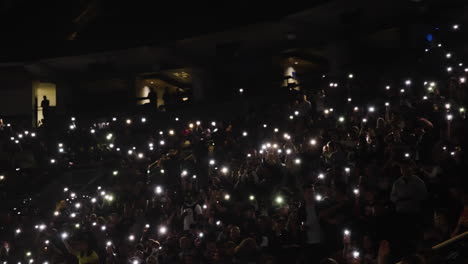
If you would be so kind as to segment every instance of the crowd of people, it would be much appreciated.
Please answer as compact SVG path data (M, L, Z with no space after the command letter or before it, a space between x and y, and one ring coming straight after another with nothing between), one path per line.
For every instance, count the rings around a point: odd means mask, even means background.
M425 82L423 95L407 95L403 89L383 89L382 96L368 103L355 104L352 97L341 99L327 96L326 91L291 90L289 100L259 107L251 105L247 114L232 120L213 120L207 116L194 119L167 112L170 122L162 122L150 116L122 115L89 120L72 117L62 124L63 132L42 128L35 130L18 127L6 120L0 121L0 146L3 172L0 176L1 191L4 201L22 195L17 204L3 206L0 222L0 262L5 263L117 263L148 264L185 263L358 263L363 264L414 263L445 263L447 256L433 252L430 247L468 231L468 200L467 183L463 173L466 168L465 110L459 101L442 96L439 88L444 86L443 82ZM60 177L84 163L99 172L90 183L80 186L63 184L52 193L31 194L39 185L60 181ZM468 258L465 250L458 250L456 263L464 263Z

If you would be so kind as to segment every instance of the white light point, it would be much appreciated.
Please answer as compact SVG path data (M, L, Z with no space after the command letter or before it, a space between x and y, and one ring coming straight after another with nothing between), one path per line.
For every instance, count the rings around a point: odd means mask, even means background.
M159 233L163 235L167 233L167 228L165 226L161 226L159 229Z
M221 171L223 174L227 174L228 172L228 168L226 167L222 167Z

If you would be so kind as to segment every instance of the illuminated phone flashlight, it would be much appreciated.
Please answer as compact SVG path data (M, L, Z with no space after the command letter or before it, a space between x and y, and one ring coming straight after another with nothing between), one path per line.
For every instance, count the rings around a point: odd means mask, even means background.
M203 209L207 209L208 207L205 203L202 207Z
M94 222L93 221L92 226L96 226L97 224L98 223Z
M294 162L296 162L294 163L298 165L301 164L301 159L297 158L296 158Z
M241 87L239 90L240 93L243 93L244 91L243 87L242 89Z
M194 128L194 124L193 123L189 123L189 128Z
M229 194L225 194L224 197L225 200L230 200L230 195Z
M278 128L274 128L274 132L276 133L280 131L279 130Z
M161 144L159 145L165 145L165 141L163 140L162 139L159 143Z
M74 130L75 128L75 126L74 125L70 125L69 128L70 130Z
M245 138L248 134L245 130L242 134Z
M113 195L106 195L105 198L106 200L111 202L111 200L112 202L114 198Z
M250 158L252 156L249 152L247 155L247 158Z
M46 225L44 224L42 224L38 226L38 228L41 232L42 231L46 229Z
M171 136L175 134L174 130L169 130L169 135L171 135Z
M68 236L69 236L67 232L63 232L62 234L61 232L61 238L64 239L68 238Z
M385 88L386 90L390 90L390 86L388 84Z
M56 160L55 159L51 159L50 162L51 164L55 164L56 162Z
M324 198L319 194L317 194L315 197L316 201L320 201Z
M21 229L20 230L19 228L15 230L15 232L17 235L21 233L22 232Z
M102 226L101 227L101 231L106 231L106 229L107 229L105 225L104 225Z
M288 140L292 138L291 137L288 133L285 133L283 136L284 138Z
M140 264L140 262L139 261L135 259L135 260L132 261L132 264Z
M389 102L385 102L385 106L389 107L388 106L391 104Z
M294 119L294 117L295 116L291 115L289 117L290 120Z
M405 153L404 156L405 158L409 158L410 156L410 154L409 153Z
M459 25L458 24L454 24L452 27L453 30L455 30L459 29Z
M162 168L160 171L161 174L164 174L165 172L164 168L163 170Z
M352 252L353 258L359 258L360 254L360 252L356 250L355 250Z
M299 111L295 111L294 114L296 116L300 115L299 114Z
M429 98L427 96L422 96L424 97L421 99L426 100Z
M216 126L216 122L214 121L212 121L211 124L211 126L215 127Z
M310 142L311 145L315 146L317 143L316 139L311 139Z
M375 112L375 107L371 106L368 108L369 113L370 112L371 113Z
M195 175L193 175L192 178L195 179L198 177Z
M455 156L456 153L452 151L453 152L450 152L451 157L452 156Z
M325 109L324 112L325 115L328 115L329 114L329 110L327 109Z
M54 216L58 216L60 213L57 211L55 211L54 214Z
M162 187L160 186L156 186L155 190L156 194L161 194L162 192Z
M459 112L462 113L463 113L465 112L465 108L461 107L460 109L459 107Z
M116 170L114 170L113 173L114 176L118 175L118 171Z
M267 124L263 124L263 127L266 128L267 128Z
M81 204L80 203L76 203L75 206L75 208L79 209L81 206Z
M223 174L227 174L229 170L228 169L228 168L224 166L225 167L222 167L221 171Z
M76 213L71 213L70 216L71 218L75 218L76 217Z
M5 179L5 176L4 175L0 175L0 181Z
M201 232L197 235L201 238L205 237L203 236L205 235Z
M451 106L448 102L446 105L445 103L445 107L447 110L451 108Z
M131 119L126 119L126 124L130 125L132 123Z
M356 112L360 111L359 110L359 107L355 106L357 107L354 107L353 111Z
M350 168L349 167L345 167L344 169L346 173L350 173Z
M221 225L221 221L217 220L219 221L216 221L216 225L218 226Z
M453 119L453 115L452 114L448 114L446 118L447 118L447 120L451 121Z
M249 198L250 202L251 201L255 200L255 196L254 195L250 195Z
M187 170L183 170L181 173L181 176L184 177L188 174Z
M128 155L132 155L133 154L133 150L128 150L127 154L128 152Z
M163 135L165 133L163 131L159 131L159 135Z
M47 245L49 245L50 241L49 240L45 240L44 243Z
M343 234L344 232L344 236L350 236L351 235L351 231L348 229L344 229Z
M144 117L142 117L141 120L142 123L145 123L146 122L146 118Z
M450 53L446 53L446 58L451 58L452 56L452 54Z
M163 235L167 233L167 228L165 226L161 226L159 229L159 233Z
M107 245L108 247L112 245L112 242L111 241L107 241L106 243L106 247Z
M277 147L279 146L275 143L271 146L275 149L279 148Z
M359 194L359 189L355 188L354 187L353 192L356 196L357 195Z
M349 75L348 73L348 78L350 79L354 78L354 76L351 72Z
M286 149L286 154L289 154L287 155L291 154L292 150L290 149Z
M453 68L452 70L452 67L448 67L446 68L447 72L452 72Z
M93 197L91 200L92 203L96 203L97 199Z
M259 154L263 154L264 152L265 151L261 150L260 149Z
M114 134L111 133L107 134L106 138L107 140L111 140L113 136L113 135Z
M143 153L139 153L138 156L139 159L141 159L145 156L144 155Z
M90 131L91 134L94 134L95 132L94 128L93 130L92 128Z
M324 179L325 177L324 173L319 173L318 175L318 179Z
M31 137L35 137L36 135L36 133L31 133Z
M75 228L78 229L80 228L80 224L76 223L78 224L75 224Z
M340 116L338 119L339 122L342 123L346 120L345 119L343 116Z
M284 198L282 196L278 196L275 198L275 202L280 205L284 203Z
M135 240L135 236L132 234L131 235L130 234L128 238L130 241L134 241Z
M362 121L363 123L367 123L367 119L365 118L363 118Z

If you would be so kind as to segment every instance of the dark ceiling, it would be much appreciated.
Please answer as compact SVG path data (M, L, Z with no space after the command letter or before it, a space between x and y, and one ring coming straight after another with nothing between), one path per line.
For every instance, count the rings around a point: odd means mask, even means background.
M39 1L15 0L2 0L0 4L0 29L3 41L0 53L0 62L24 61L56 56L75 55L91 52L95 52L134 47L141 45L153 45L233 28L259 22L276 20L293 13L327 2L327 0L315 0L293 5L282 2L268 2L268 6L262 5L253 6L248 2L241 3L220 1L202 4L198 1L127 1L101 0Z

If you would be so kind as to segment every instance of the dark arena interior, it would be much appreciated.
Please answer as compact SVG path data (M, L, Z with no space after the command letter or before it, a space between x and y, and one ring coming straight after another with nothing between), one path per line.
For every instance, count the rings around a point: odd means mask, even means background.
M2 0L0 4L0 144L0 264L310 264L468 264L468 123L465 115L468 104L468 0L320 0L287 2L185 2L88 0L58 1Z

